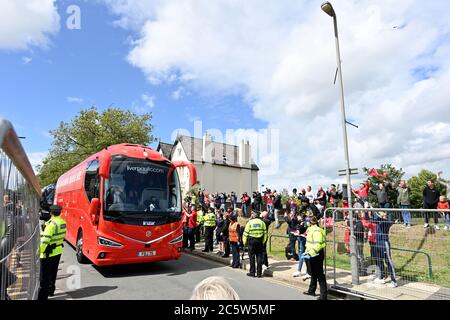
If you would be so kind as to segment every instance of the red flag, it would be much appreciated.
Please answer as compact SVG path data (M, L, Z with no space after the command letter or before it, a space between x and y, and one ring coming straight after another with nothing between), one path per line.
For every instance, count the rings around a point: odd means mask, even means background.
M368 175L374 177L378 177L380 176L378 172L375 168L373 168L369 171Z
M372 177L379 177L386 178L387 176L387 171L385 170L383 170L383 174L379 174L377 170L374 168L373 168L369 171L368 175Z

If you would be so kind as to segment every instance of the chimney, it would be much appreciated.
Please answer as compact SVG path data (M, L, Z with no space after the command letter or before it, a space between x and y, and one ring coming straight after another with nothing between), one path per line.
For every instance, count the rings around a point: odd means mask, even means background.
M207 162L212 162L212 149L213 145L212 142L212 138L210 134L206 132L203 137L202 156L202 161Z
M241 140L240 145L239 143L238 158L238 163L240 166L244 166L245 162L245 145L244 140Z
M244 146L244 165L246 166L250 166L251 162L250 163L251 155L251 148L248 140L247 140Z

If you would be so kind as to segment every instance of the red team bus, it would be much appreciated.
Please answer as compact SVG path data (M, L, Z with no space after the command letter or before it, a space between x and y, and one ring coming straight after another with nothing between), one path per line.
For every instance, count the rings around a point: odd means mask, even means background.
M107 148L93 155L60 177L57 182L54 202L63 208L61 215L67 222L67 231L66 240L75 247L77 260L82 264L89 260L98 266L117 264L139 263L177 259L181 256L182 236L182 200L179 180L176 167L185 166L189 168L191 185L196 183L196 174L194 165L181 162L173 163L148 147L130 144L119 144Z

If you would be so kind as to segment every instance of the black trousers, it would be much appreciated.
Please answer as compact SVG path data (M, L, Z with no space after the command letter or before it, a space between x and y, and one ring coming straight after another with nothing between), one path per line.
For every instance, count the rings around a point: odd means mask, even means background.
M325 276L324 271L323 263L324 259L324 253L322 249L317 256L310 258L311 278L308 293L315 293L317 286L317 282L319 282L320 290L320 298L327 300L327 285Z
M298 237L290 233L289 234L289 243L288 245L292 254L292 257L295 257L297 252L296 248L296 244L298 241Z
M205 227L205 251L210 251L212 252L214 248L213 245L213 236L215 227Z
M237 242L230 242L232 257L232 259L233 261L231 266L235 268L238 268L240 265L240 249Z
M193 250L194 248L195 250L195 228L188 228L188 236L189 244L189 248Z
M268 259L267 250L267 246L266 248L267 243L267 241L263 246L263 264L267 267L269 267Z
M366 271L364 253L364 243L358 242L356 242L356 252L358 264L358 269L360 277L361 276L365 276L367 272Z
M195 239L197 243L200 242L200 238L203 234L204 233L203 230L203 225L198 225L195 230Z
M230 243L228 237L224 236L223 235L224 249L224 256L228 257L231 253Z
M188 227L183 227L183 237L182 248L184 249L188 247L189 234L188 233Z
M38 300L48 300L48 296L54 293L55 289L55 285L61 255L53 256L53 257L41 259L40 287L39 289Z
M376 244L374 244L370 243L370 247L371 263L373 266L374 264L377 265L378 263L378 258L377 260L378 253Z
M432 214L434 218L434 222L437 226L438 222L438 218L439 216L438 212L432 212L434 213L428 212L424 212L424 216L425 222L426 223L428 224L431 216ZM425 203L424 205L424 209L436 209L437 207L437 205L430 205Z
M250 263L250 268L249 273L253 274L254 275L256 270L256 275L260 276L262 275L263 255L263 243L262 238L255 238L249 237L248 242L248 247ZM256 267L255 265L256 262Z
M377 242L377 262L378 270L380 271L379 276L382 280L386 276L386 272L385 263L386 263L388 267L388 271L391 277L391 281L393 282L397 282L396 278L395 267L392 258L391 251L391 247L389 241L384 241L380 242Z

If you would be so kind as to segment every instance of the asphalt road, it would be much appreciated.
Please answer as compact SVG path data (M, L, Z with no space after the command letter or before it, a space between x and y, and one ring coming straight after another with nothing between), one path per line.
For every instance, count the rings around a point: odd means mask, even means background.
M212 261L189 255L184 255L178 260L148 264L127 265L103 267L96 267L90 264L81 265L76 261L74 249L66 243L58 274L56 295L52 299L58 300L73 299L108 300L112 299L125 300L186 300L190 298L193 289L197 283L210 276L221 276L227 279L236 291L242 300L252 299L263 300L310 300L315 298L303 295L298 288L291 287L268 278L253 278L247 277L245 271L232 269Z

